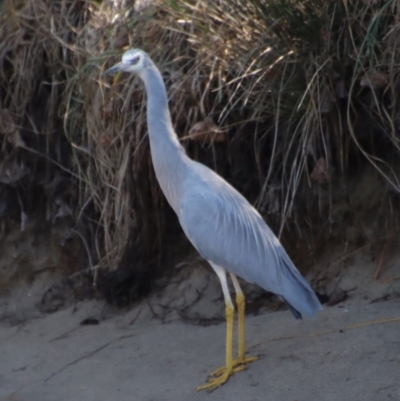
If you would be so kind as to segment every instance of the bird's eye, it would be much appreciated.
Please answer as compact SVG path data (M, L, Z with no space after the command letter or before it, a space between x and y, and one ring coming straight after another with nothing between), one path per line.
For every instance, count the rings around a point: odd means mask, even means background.
M137 56L133 58L128 62L132 65L133 65L137 64L140 58L140 56Z

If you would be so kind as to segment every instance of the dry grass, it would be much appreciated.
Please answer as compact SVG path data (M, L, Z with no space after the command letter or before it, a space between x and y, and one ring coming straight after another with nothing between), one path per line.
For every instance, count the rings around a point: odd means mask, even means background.
M256 154L261 187L256 204L263 210L268 210L272 199L268 190L272 185L280 190L281 229L292 212L293 203L300 181L306 178L310 182L326 183L334 171L346 175L351 157L360 152L379 171L397 192L400 188L396 174L391 168L393 154L389 158L375 150L382 139L372 137L378 133L366 132L362 120L386 137L388 147L398 152L398 132L399 110L396 92L399 69L398 25L400 9L396 2L365 1L337 3L293 0L247 1L236 0L232 2L198 2L191 4L181 2L176 17L190 22L189 42L197 55L196 64L207 63L210 71L208 89L218 94L205 114L212 113L221 124L234 122L242 124L247 120L260 121L262 128L255 134L258 149L263 149L262 143L268 141L269 147L268 154Z
M97 2L65 0L7 0L3 6L0 17L0 106L10 118L0 130L3 135L0 177L14 165L13 185L26 186L26 169L30 172L29 180L42 187L45 194L47 219L51 221L64 210L69 210L76 223L76 229L87 245L92 267L116 268L128 254L133 263L160 262L168 221L151 166L146 131L143 87L135 78L119 75L112 81L102 75L105 69L119 59L124 48L139 47L149 52L165 76L175 128L188 147L191 129L196 123L207 122L215 136L204 140L216 158L215 142L227 142L228 164L231 170L241 162L233 144L243 142L252 143L254 187L250 192L257 207L265 213L273 212L279 215L282 230L293 209L300 184L329 189L333 181L346 176L354 160L361 157L369 161L397 192L400 186L393 164L399 149L399 43L400 9L395 1L336 2L296 0L170 1L135 11L131 5L119 8L111 1Z

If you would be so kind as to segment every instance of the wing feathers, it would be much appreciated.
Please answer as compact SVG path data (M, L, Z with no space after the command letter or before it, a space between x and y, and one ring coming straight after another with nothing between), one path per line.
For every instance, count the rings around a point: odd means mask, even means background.
M182 227L189 239L202 256L242 278L282 297L293 309L306 316L310 316L321 307L312 289L294 266L289 257L276 237L258 213L244 197L218 176L214 175L204 182L204 172L200 179L196 176L196 185L190 185L181 198L179 216Z

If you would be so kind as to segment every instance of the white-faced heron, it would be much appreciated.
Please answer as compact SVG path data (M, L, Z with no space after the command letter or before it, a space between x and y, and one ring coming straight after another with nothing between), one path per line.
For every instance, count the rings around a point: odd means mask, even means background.
M175 212L186 235L202 257L208 261L218 276L222 287L226 308L227 331L226 338L226 364L211 375L207 383L197 389L213 389L226 382L231 374L244 369L246 364L258 358L245 356L244 325L245 299L236 276L257 284L266 290L276 294L285 302L295 317L299 319L303 316L312 317L316 311L323 309L313 290L296 268L275 235L252 205L238 192L222 178L207 167L189 158L180 144L172 125L165 86L160 72L147 54L141 50L133 49L123 53L122 61L105 72L109 74L120 71L137 74L144 83L147 95L147 118L152 160L159 184L169 203ZM238 310L238 358L232 359L234 307L229 291L226 274L230 274L236 294L236 302Z

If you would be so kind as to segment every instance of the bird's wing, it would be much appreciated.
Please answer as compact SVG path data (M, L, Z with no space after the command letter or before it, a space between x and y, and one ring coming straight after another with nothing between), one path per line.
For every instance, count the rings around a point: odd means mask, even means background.
M202 173L200 179L193 180L189 189L183 192L180 202L180 211L179 216L182 227L188 237L200 254L206 259L251 282L259 284L268 290L278 293L281 282L281 272L278 252L283 249L276 237L257 212L244 197L218 176L207 172L207 178Z
M180 200L179 219L185 233L202 257L224 268L249 282L258 284L265 289L281 296L290 304L305 304L300 312L312 316L312 311L319 309L320 305L312 289L295 267L279 241L258 213L243 196L216 174L204 166L196 176L191 178L191 182L182 193Z

